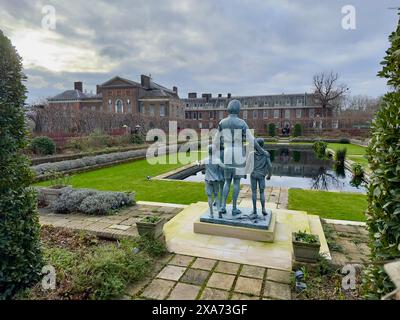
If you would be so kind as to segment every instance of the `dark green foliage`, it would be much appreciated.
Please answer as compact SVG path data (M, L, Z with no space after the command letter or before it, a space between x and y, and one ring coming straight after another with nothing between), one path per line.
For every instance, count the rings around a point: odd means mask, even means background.
M158 216L147 216L141 220L144 222L149 223L155 224L154 223L158 222L161 218Z
M367 150L367 155L371 171L370 178L370 183L368 187L368 198L367 221L370 237L371 257L373 262L392 260L400 258L400 111L400 92L393 92L385 94L381 107L372 123L370 144ZM379 298L393 289L393 285L381 266L376 265L367 269L364 286L368 298Z
M350 140L347 138L341 138L339 141L339 143L344 144L350 144Z
M51 155L55 153L56 151L56 146L53 140L50 138L46 136L38 136L34 138L33 138L30 144L30 148L34 153L44 155Z
M342 165L343 166L345 162L346 158L347 150L347 148L340 148L342 149L337 149L335 152L334 161L335 159L336 164Z
M389 86L393 86L396 90L399 88L400 82L400 61L399 57L400 53L400 22L397 27L396 31L392 32L389 37L389 41L391 42L391 47L386 51L386 55L381 63L383 66L382 70L378 74L378 76L388 79L387 83ZM398 13L400 16L400 11Z
M141 279L147 274L152 264L151 258L144 252L135 253L133 249L135 248L135 242L126 240L121 242L119 247L111 244L100 246L94 249L93 253L85 256L82 262L77 267L74 284L75 290L82 292L89 289L91 292L90 298L95 299L109 299L119 295L123 294L126 287L130 282Z
M299 242L310 243L310 244L319 242L318 241L318 239L316 235L310 234L305 231L298 231L295 235L295 240Z
M268 134L271 137L275 137L276 135L276 125L273 123L269 123L267 128Z
M140 134L132 134L131 137L131 143L134 144L143 144L144 142L143 136Z
M300 123L296 123L294 127L293 134L294 137L297 137L302 136L302 127Z
M313 145L313 149L318 158L322 159L325 158L326 154L327 143L323 141L315 141Z
M21 59L9 41L0 30L0 169L0 299L9 298L19 290L37 281L41 271L42 262L41 249L39 239L39 226L36 205L36 194L29 187L32 182L32 176L27 159L23 156L22 151L27 145L24 115L23 111L26 89L22 82L25 78L22 69Z
M152 237L140 237L138 241L139 247L142 251L143 250L153 257L159 257L163 255L167 252L165 245L159 240Z

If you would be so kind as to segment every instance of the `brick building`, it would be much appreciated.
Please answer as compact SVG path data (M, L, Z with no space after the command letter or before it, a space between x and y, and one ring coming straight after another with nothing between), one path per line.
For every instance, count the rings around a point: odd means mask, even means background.
M145 75L141 75L141 83L135 82L118 76L111 79L102 84L96 86L96 94L84 92L82 82L74 82L74 90L69 90L48 99L50 108L71 108L77 110L81 110L88 109L98 111L123 114L132 113L139 113L150 117L171 118L184 118L184 111L179 98L177 86L171 90L152 81L150 77Z
M187 98L181 100L185 108L185 119L197 119L198 128L215 128L219 121L227 115L226 109L227 105L231 99L237 99L241 102L242 106L240 117L246 120L249 126L259 132L265 132L266 125L269 123L275 123L276 127L280 129L288 126L293 127L296 123L300 123L304 129L311 128L317 128L322 125L325 128L333 128L337 125L333 119L334 115L332 108L327 110L326 119L322 121L322 108L316 104L313 94L306 93L302 94L289 94L273 95L251 96L231 96L231 93L223 97L221 93L214 97L210 94L204 93L199 98L196 93L189 93Z

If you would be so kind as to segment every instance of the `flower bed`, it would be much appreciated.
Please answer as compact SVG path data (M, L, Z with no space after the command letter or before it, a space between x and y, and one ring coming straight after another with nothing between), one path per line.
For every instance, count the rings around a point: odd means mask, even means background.
M68 187L62 189L61 195L51 203L51 209L58 213L82 213L92 215L104 215L112 213L115 210L125 206L129 206L134 204L134 194L132 193L102 191L87 189L75 189ZM39 189L39 200L40 198L41 189Z

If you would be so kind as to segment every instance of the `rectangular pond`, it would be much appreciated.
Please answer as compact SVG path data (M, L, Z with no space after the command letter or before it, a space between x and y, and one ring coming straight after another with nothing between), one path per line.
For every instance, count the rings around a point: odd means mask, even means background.
M318 159L310 146L295 146L267 145L266 149L270 152L273 170L272 178L267 182L267 186L290 188L312 189L317 190L354 192L365 193L365 188L364 183L358 185L352 181L352 174L343 167L339 167L335 165L332 159ZM186 181L199 182L204 182L204 168L195 166L185 169L166 178ZM249 174L245 179L241 179L241 184L250 184Z

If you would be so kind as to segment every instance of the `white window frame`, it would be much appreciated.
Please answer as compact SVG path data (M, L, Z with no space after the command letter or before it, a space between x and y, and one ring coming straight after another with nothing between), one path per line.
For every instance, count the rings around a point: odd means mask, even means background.
M302 109L296 109L296 118L301 118L302 116Z
M274 119L279 119L280 117L280 110L278 109L274 109L274 111L273 115Z
M121 99L117 99L115 102L115 113L118 113L123 114L124 112L124 105L122 100ZM120 101L121 111L120 113L118 109L118 104Z

